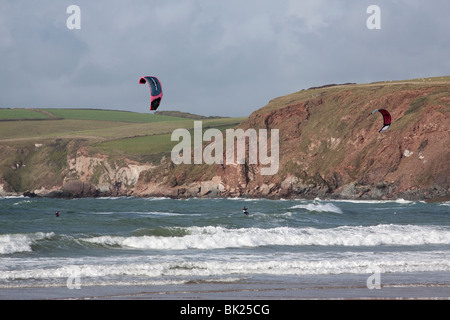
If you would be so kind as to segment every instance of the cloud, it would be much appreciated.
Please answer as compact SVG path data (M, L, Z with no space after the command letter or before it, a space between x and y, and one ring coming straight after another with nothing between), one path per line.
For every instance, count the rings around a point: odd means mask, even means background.
M66 29L67 8L73 2L44 0L37 2L3 0L0 8L0 107L32 106L37 107L90 107L120 109L144 112L148 110L148 92L137 82L142 75L155 75L160 78L165 93L161 109L179 110L208 115L244 116L265 105L270 99L309 87L328 83L377 81L449 74L448 13L450 9L449 1L437 0L432 2L399 0L395 1L379 0L377 4L381 7L382 30L371 31L366 28L367 8L373 2L352 0L344 2L328 0L305 1L295 0L272 1L268 0L241 1L185 0L114 2L102 0L94 1L80 0L76 3L81 9L81 30Z

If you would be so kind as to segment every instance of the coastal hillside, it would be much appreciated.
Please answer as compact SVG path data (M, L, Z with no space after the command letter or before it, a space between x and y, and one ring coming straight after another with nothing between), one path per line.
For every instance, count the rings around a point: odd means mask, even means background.
M76 197L107 195L123 195L132 194L140 173L150 168L157 168L165 159L170 158L170 151L177 142L171 140L171 133L178 128L193 129L193 121L181 115L167 115L96 109L53 109L5 108L0 110L0 196L24 194L30 195ZM212 127L221 129L237 126L244 118L209 118L202 120L205 128Z
M246 118L187 118L175 113L163 114L139 114L126 112L97 110L31 109L24 110L0 109L0 194L18 194L71 197L90 196L148 196L193 197L339 198L350 199L439 199L450 197L450 76L402 81L392 81L362 84L329 85L311 88L273 99L269 103ZM279 159L276 172L268 175L261 174L267 164L250 162L248 151L243 164L174 164L170 156L171 149L179 142L171 141L171 134L176 128L194 129L194 119L200 119L204 130L215 127L225 134L227 128L247 130L277 129L279 133ZM387 109L393 118L389 130L379 133L383 123L381 113L371 114L374 109ZM230 150L223 149L223 160ZM203 148L208 147L211 141L204 141Z
M320 197L354 199L387 199L400 197L410 199L434 199L450 196L450 76L417 80L363 84L330 85L308 89L274 99L261 109L257 110L238 126L243 129L279 129L280 143L279 148L279 169L276 175L261 175L261 169L265 165L246 163L242 165L191 165L169 166L163 175L144 175L137 188L142 194L156 194L160 189L173 196L202 196L311 198ZM392 124L388 130L378 133L383 125L381 113L371 114L373 109L385 108L391 112ZM166 178L163 189L158 183Z

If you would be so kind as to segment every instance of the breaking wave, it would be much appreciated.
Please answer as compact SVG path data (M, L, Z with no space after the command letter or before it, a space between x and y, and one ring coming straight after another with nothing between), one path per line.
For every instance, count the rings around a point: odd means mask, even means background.
M276 258L272 257L250 256L243 255L234 259L224 259L219 256L200 256L196 259L185 260L175 256L163 256L157 260L149 259L145 256L131 260L126 258L103 258L97 261L95 258L66 261L51 261L51 268L43 262L18 270L0 271L0 288L10 286L9 280L17 279L38 281L42 280L46 281L46 285L64 285L67 277L79 277L83 285L105 285L109 284L122 285L125 277L126 284L162 283L183 283L183 281L191 281L197 277L208 277L210 281L215 281L214 277L221 277L219 281L238 281L243 276L255 274L276 275L362 274L376 271L383 272L450 272L450 261L445 258L445 252L439 251L417 252L412 251L384 253L382 260L369 251L355 253L348 252L324 258L321 254L310 254L304 257L294 257L288 254L282 254ZM20 281L13 285L18 286L22 285Z
M178 236L133 236L129 237L117 236L102 236L87 238L82 241L107 246L137 249L168 250L201 249L201 250L214 249L244 247L281 246L371 246L390 245L409 246L443 244L450 244L450 231L443 227L439 227L404 225L378 225L376 226L346 226L329 229L303 228L298 229L286 227L280 227L269 229L252 228L228 229L221 227L193 227L185 228L183 232L176 232L174 227L172 232Z
M32 252L32 245L36 243L41 240L50 239L56 235L52 232L46 233L40 232L35 233L25 234L8 234L0 235L0 254L9 254L21 252Z
M307 204L301 204L293 206L289 209L306 209L307 211L316 212L329 212L341 214L343 213L341 209L335 205L331 203L309 203Z

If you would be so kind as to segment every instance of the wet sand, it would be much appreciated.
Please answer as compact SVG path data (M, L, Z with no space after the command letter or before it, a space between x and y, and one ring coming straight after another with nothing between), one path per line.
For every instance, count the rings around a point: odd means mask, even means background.
M442 299L446 300L450 299L450 281L446 273L432 275L434 280L425 282L413 274L398 274L382 275L379 286L369 289L367 285L367 275L343 275L290 277L254 278L237 282L228 283L224 282L206 282L165 285L109 286L84 286L82 282L80 289L70 289L65 286L26 288L6 288L0 289L0 299L17 300L54 300L77 299L100 300L276 300L329 299Z

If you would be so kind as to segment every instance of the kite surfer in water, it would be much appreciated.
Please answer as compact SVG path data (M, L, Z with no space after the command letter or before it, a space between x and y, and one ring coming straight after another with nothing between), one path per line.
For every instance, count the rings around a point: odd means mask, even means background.
M59 211L56 211L55 214L56 217L59 217L60 213Z
M244 206L243 208L243 212L247 217L249 214L247 210L249 209Z

